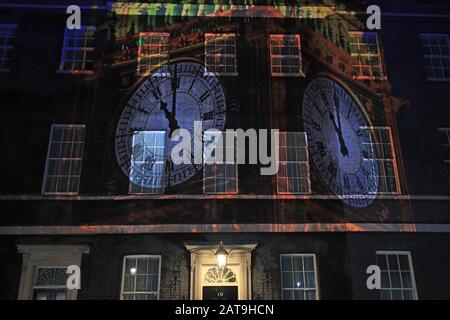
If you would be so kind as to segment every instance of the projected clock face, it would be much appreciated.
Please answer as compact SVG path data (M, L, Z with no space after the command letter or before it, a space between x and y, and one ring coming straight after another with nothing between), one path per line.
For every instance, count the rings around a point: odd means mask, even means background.
M338 83L330 78L320 77L312 81L308 86L305 92L303 102L303 119L305 131L307 132L310 154L322 179L333 193L341 197L344 202L350 205L358 207L365 207L371 204L375 198L378 188L378 169L376 161L370 160L374 158L373 141L368 128L368 123L357 101Z
M224 130L226 115L226 108L224 92L219 79L210 72L206 71L204 66L195 62L176 62L161 70L157 70L143 82L131 97L123 110L117 126L115 144L117 160L124 173L129 177L132 160L133 136L136 132L153 131L165 131L164 168L165 173L164 178L165 187L177 185L189 179L202 169L201 159L194 159L194 151L192 147L191 164L183 164L175 165L172 161L170 156L172 149L180 141L170 141L175 130L180 128L189 130L194 140L194 121L201 121L203 131L213 128Z

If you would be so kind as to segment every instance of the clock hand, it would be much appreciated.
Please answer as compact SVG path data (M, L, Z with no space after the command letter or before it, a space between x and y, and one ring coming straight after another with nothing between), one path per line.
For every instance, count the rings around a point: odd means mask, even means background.
M171 112L168 111L167 107L167 103L166 103L161 100L160 101L160 109L164 112L165 116L169 123L170 132L169 133L169 137L171 138L174 131L180 128L177 122L177 121Z
M339 130L339 138L341 145L341 152L344 156L348 156L348 150L345 144L345 141L343 137L342 128L340 118L340 101L336 94L335 85L334 88L334 95L333 95L335 106L337 113L338 122L339 126L338 128Z
M341 132L342 134L342 130L340 118L340 101L336 94L335 87L334 88L334 93L333 97L335 105L335 107L337 111L337 115L339 127L339 129Z
M334 115L333 114L330 109L329 111L328 109L329 113L329 117L332 122L336 132L339 134L339 130L336 124Z
M340 145L340 151L343 156L348 156L349 153L347 148L345 144L345 141L343 137L342 132L337 126L335 120L335 118L330 109L329 112L329 117L333 124L335 130L338 135L338 137Z
M177 64L175 64L174 67L174 73L172 81L172 94L173 92L172 101L172 114L175 119L176 113L176 105L177 87Z

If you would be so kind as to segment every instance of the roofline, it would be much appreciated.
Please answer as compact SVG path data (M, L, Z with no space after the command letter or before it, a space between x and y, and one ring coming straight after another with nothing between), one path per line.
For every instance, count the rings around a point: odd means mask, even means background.
M32 9L47 9L64 10L73 3L61 4L37 4L25 3L21 4L9 3L0 3L0 8ZM419 13L384 12L382 10L381 15L387 17L396 17L419 18L450 18L450 14ZM80 5L80 8L84 10L112 10L114 7L113 1L107 1L107 5ZM323 6L323 8L327 8L334 11L336 14L349 15L363 15L367 14L366 12L346 11L335 11L333 7L327 6ZM304 18L301 16L286 16L282 18ZM139 3L132 3L127 5L132 8L136 4L141 4ZM177 15L177 12L172 12L171 15ZM118 1L117 3L118 5L123 4L122 2ZM152 5L158 5L158 3L152 3ZM307 10L308 6L302 6ZM267 7L265 6L253 6L256 7ZM317 8L319 6L313 6L313 8ZM164 14L158 13L156 15L162 15ZM280 7L289 7L287 6L277 6ZM137 10L132 13L140 12ZM163 3L166 5L171 3ZM289 6L292 7L298 7L296 6ZM196 4L190 4L191 6Z

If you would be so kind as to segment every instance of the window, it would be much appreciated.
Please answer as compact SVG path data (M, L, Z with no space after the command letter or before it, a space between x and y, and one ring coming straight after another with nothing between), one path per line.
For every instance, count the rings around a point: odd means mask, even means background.
M279 132L279 168L277 176L277 190L279 194L310 194L310 185L309 168L307 144L306 133L300 132Z
M302 69L300 39L300 35L270 35L270 52L271 70L272 76L303 76Z
M233 76L238 75L236 63L236 34L217 34L207 33L205 36L205 64L208 70L218 75L226 75Z
M316 258L314 254L281 254L282 294L282 300L318 300L319 296L317 278Z
M204 194L236 194L238 189L238 175L236 139L234 133L229 135L222 132L205 132L204 137Z
M390 127L361 127L361 131L368 130L367 134L370 138L370 142L362 144L364 167L370 172L369 177L370 181L367 181L367 185L371 186L378 178L378 188L377 192L380 194L396 194L400 193L400 187L396 160L394 146Z
M90 26L86 26L79 29L75 29L71 30L66 28L65 33L62 55L61 58L60 71L79 74L89 74L93 73L93 63L94 41L94 37L95 27Z
M411 256L410 252L377 251L376 256L377 264L380 268L381 272L381 289L380 291L382 300L417 300L417 293Z
M46 194L77 194L79 189L85 133L85 125L52 125L50 135L44 180L42 193Z
M10 70L11 54L12 50L14 47L14 42L17 25L11 24L0 24L0 72L6 72Z
M132 144L131 160L130 173L130 187L129 192L134 194L145 193L163 193L165 177L164 171L165 139L166 135L166 131L137 131L133 133Z
M157 68L164 66L167 66L169 58L169 33L162 33L144 32L140 32L139 35L138 60L137 75L145 75ZM164 76L168 75L168 71L160 74L160 76Z
M69 274L67 274L67 267L73 265L78 266L82 266L82 255L89 253L89 246L85 245L17 245L18 250L22 255L22 263L21 276L18 297L19 300L77 300L78 289L67 289L67 281Z
M40 266L36 268L36 269L33 287L33 300L66 300L67 290L67 281L68 275L66 272L68 267L46 267Z
M158 300L159 298L160 279L161 261L161 256L143 255L137 255L133 256L125 256L123 262L122 282L121 299L124 300Z
M353 78L357 79L380 80L386 79L382 61L381 53L377 33L373 32L349 32L349 46L352 59L352 64L354 71Z
M445 157L444 162L447 169L447 176L449 184L450 182L450 128L440 128L439 130L442 144L445 150Z
M425 60L426 74L428 80L450 80L450 49L449 38L447 34L421 34L420 36Z

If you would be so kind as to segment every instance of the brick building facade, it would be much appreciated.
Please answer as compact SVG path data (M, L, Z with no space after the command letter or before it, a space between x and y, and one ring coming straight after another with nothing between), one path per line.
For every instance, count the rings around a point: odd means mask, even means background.
M450 8L445 1L428 1L426 6L414 0L400 7L387 1L377 1L382 11L382 30L366 30L366 3L355 1L299 1L295 4L185 3L106 2L74 1L81 7L82 30L66 29L67 5L58 1L0 1L0 92L3 145L0 203L0 299L264 299L450 299L449 177L450 123L448 82L450 78ZM173 147L172 132L177 126L193 132L193 121L202 121L204 129L276 129L280 131L280 169L277 175L260 175L266 163L247 164L223 163L176 166L167 156ZM64 284L68 265L81 266L81 290L67 290ZM366 268L375 264L381 269L381 289L368 290ZM215 254L221 240L228 253L228 264L218 267ZM150 161L135 151L152 152Z

